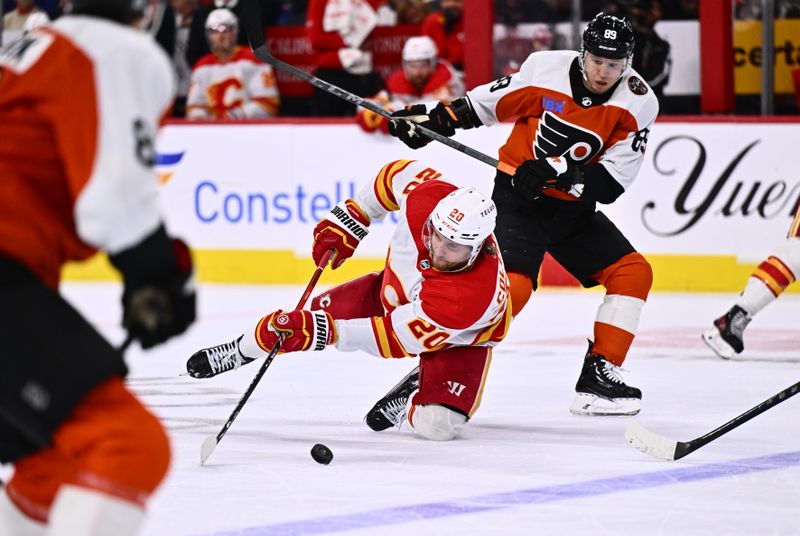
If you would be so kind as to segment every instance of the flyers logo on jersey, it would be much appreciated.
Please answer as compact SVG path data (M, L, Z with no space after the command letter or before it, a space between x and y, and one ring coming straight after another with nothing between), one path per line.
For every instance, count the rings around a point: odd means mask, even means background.
M565 157L572 163L577 164L587 162L601 150L603 143L602 139L593 132L563 120L549 111L545 111L539 122L534 143L534 153L537 159L542 159L548 157Z

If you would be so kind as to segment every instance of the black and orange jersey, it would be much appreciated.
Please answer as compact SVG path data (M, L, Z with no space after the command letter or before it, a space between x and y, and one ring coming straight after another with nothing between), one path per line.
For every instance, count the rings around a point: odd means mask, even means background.
M587 180L611 178L619 185L617 195L629 187L634 180L642 163L649 131L658 114L658 102L652 90L634 70L630 69L603 95L593 93L584 87L577 51L545 51L531 54L518 72L467 92L467 96L476 115L485 126L508 120L516 121L508 140L499 151L500 161L516 167L526 160L554 156L565 157L571 164L602 166L600 177L589 172ZM549 189L548 194L563 198L569 195ZM600 200L608 203L614 199Z
M91 17L65 16L49 27L38 29L0 50L0 234L0 254L22 263L50 288L57 287L62 266L66 261L86 259L99 248L113 254L135 246L162 224L157 205L157 184L152 167L155 155L154 135L174 96L173 73L168 59L147 34L112 22Z

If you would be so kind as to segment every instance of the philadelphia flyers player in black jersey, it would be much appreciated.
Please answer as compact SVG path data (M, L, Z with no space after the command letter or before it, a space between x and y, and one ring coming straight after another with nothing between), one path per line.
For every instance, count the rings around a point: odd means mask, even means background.
M571 407L572 413L588 415L632 415L640 411L641 391L625 384L618 372L633 341L641 312L652 284L652 267L596 205L613 203L635 179L643 161L648 134L658 113L658 102L649 85L630 67L635 39L628 20L600 12L584 29L581 51L545 51L531 54L518 72L467 92L466 96L450 103L436 102L413 105L394 113L389 132L414 149L424 146L431 140L416 131L415 122L451 137L457 128L469 129L514 119L513 131L499 151L500 161L516 168L514 176L498 171L492 196L498 208L496 234L510 279L513 314L522 309L534 289L544 253L548 252L586 287L603 285L607 292L596 316L593 335L576 388L577 395Z

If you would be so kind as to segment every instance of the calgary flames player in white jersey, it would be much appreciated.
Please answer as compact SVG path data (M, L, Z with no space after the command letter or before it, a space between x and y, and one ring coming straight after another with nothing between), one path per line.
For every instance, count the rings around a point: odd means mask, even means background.
M339 203L314 229L313 259L319 264L328 249L336 252L332 265L335 270L351 255L367 233L370 221L383 219L390 211L400 211L398 226L391 240L385 267L380 273L371 273L328 290L312 301L311 310L279 311L266 315L234 342L198 351L188 360L187 369L193 377L209 377L266 355L276 343L279 332L285 335L280 352L320 350L333 343L340 351L362 351L385 358L419 357L419 365L369 411L365 419L372 430L381 431L401 424L405 418L419 436L437 441L456 438L479 406L493 347L505 337L511 320L505 269L493 235L496 212L493 200L469 187L459 188L441 178L441 173L418 162L403 160L386 164L372 183L361 189L355 198Z
M58 292L60 273L65 261L85 259L103 249L124 278L123 323L132 338L146 349L184 331L195 319L195 295L191 285L192 264L185 244L167 237L157 205L157 182L153 171L155 131L171 105L175 86L169 60L148 35L136 29L148 3L141 0L72 0L66 4L67 13L51 26L35 29L0 51L0 302L0 463L13 463L14 475L0 493L0 535L133 535L143 521L145 502L166 475L170 459L169 441L160 423L125 386L126 367L122 357Z
M410 37L404 45L402 53L402 68L394 72L387 78L385 88L371 99L389 111L399 110L411 103L430 100L439 100L448 102L464 95L466 90L460 76L449 63L438 58L438 52L434 41L428 36ZM365 132L388 132L388 120L384 117L364 108L359 107L356 114L356 120Z
M199 59L193 69L187 101L187 119L234 119L271 117L278 114L280 101L276 78L270 65L260 62L249 48L237 45L239 26L237 17L227 8L219 8L210 12L205 23L206 35L212 52Z
M786 239L764 260L756 268L749 278L743 290L732 307L723 315L715 320L712 327L702 333L702 337L708 346L719 356L727 360L744 351L743 335L746 328L755 315L781 295L787 287L794 283L800 273L800 206L798 206Z
M512 133L499 152L500 161L517 169L513 177L498 171L493 196L498 208L497 237L508 269L515 316L521 310L533 291L544 253L548 252L586 287L604 285L607 293L594 322L594 340L587 351L571 411L580 414L636 414L640 409L641 390L625 385L618 372L634 339L640 315L652 283L652 271L648 263L605 215L595 209L597 203L611 204L632 184L641 166L649 131L658 113L657 97L630 65L635 41L629 22L601 12L588 25L583 34L581 51L546 51L531 54L518 72L467 92L466 97L449 103L418 104L392 115L413 120L391 120L389 131L414 149L431 141L417 134L413 121L418 121L441 134L451 136L457 128L472 128L515 119Z

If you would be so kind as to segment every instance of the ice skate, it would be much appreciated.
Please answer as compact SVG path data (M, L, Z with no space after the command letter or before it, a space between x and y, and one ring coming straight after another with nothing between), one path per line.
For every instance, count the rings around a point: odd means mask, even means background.
M640 411L641 391L637 388L626 385L619 374L620 368L609 362L601 355L593 353L593 344L591 340L585 357L582 370L575 389L577 394L569 410L574 414L599 416L606 415L636 415Z
M743 339L743 333L751 319L747 313L742 307L735 305L724 315L714 321L713 326L702 334L703 341L720 357L724 359L730 359L734 355L742 352L744 348Z
M254 360L243 355L240 350L239 345L243 335L238 338L231 342L203 349L197 352L190 357L186 365L188 374L195 378L210 378L227 371L235 369Z
M365 416L365 420L370 429L374 431L382 431L397 426L401 424L406 415L406 406L409 398L419 387L419 367L417 366L396 385L381 399L372 408Z

